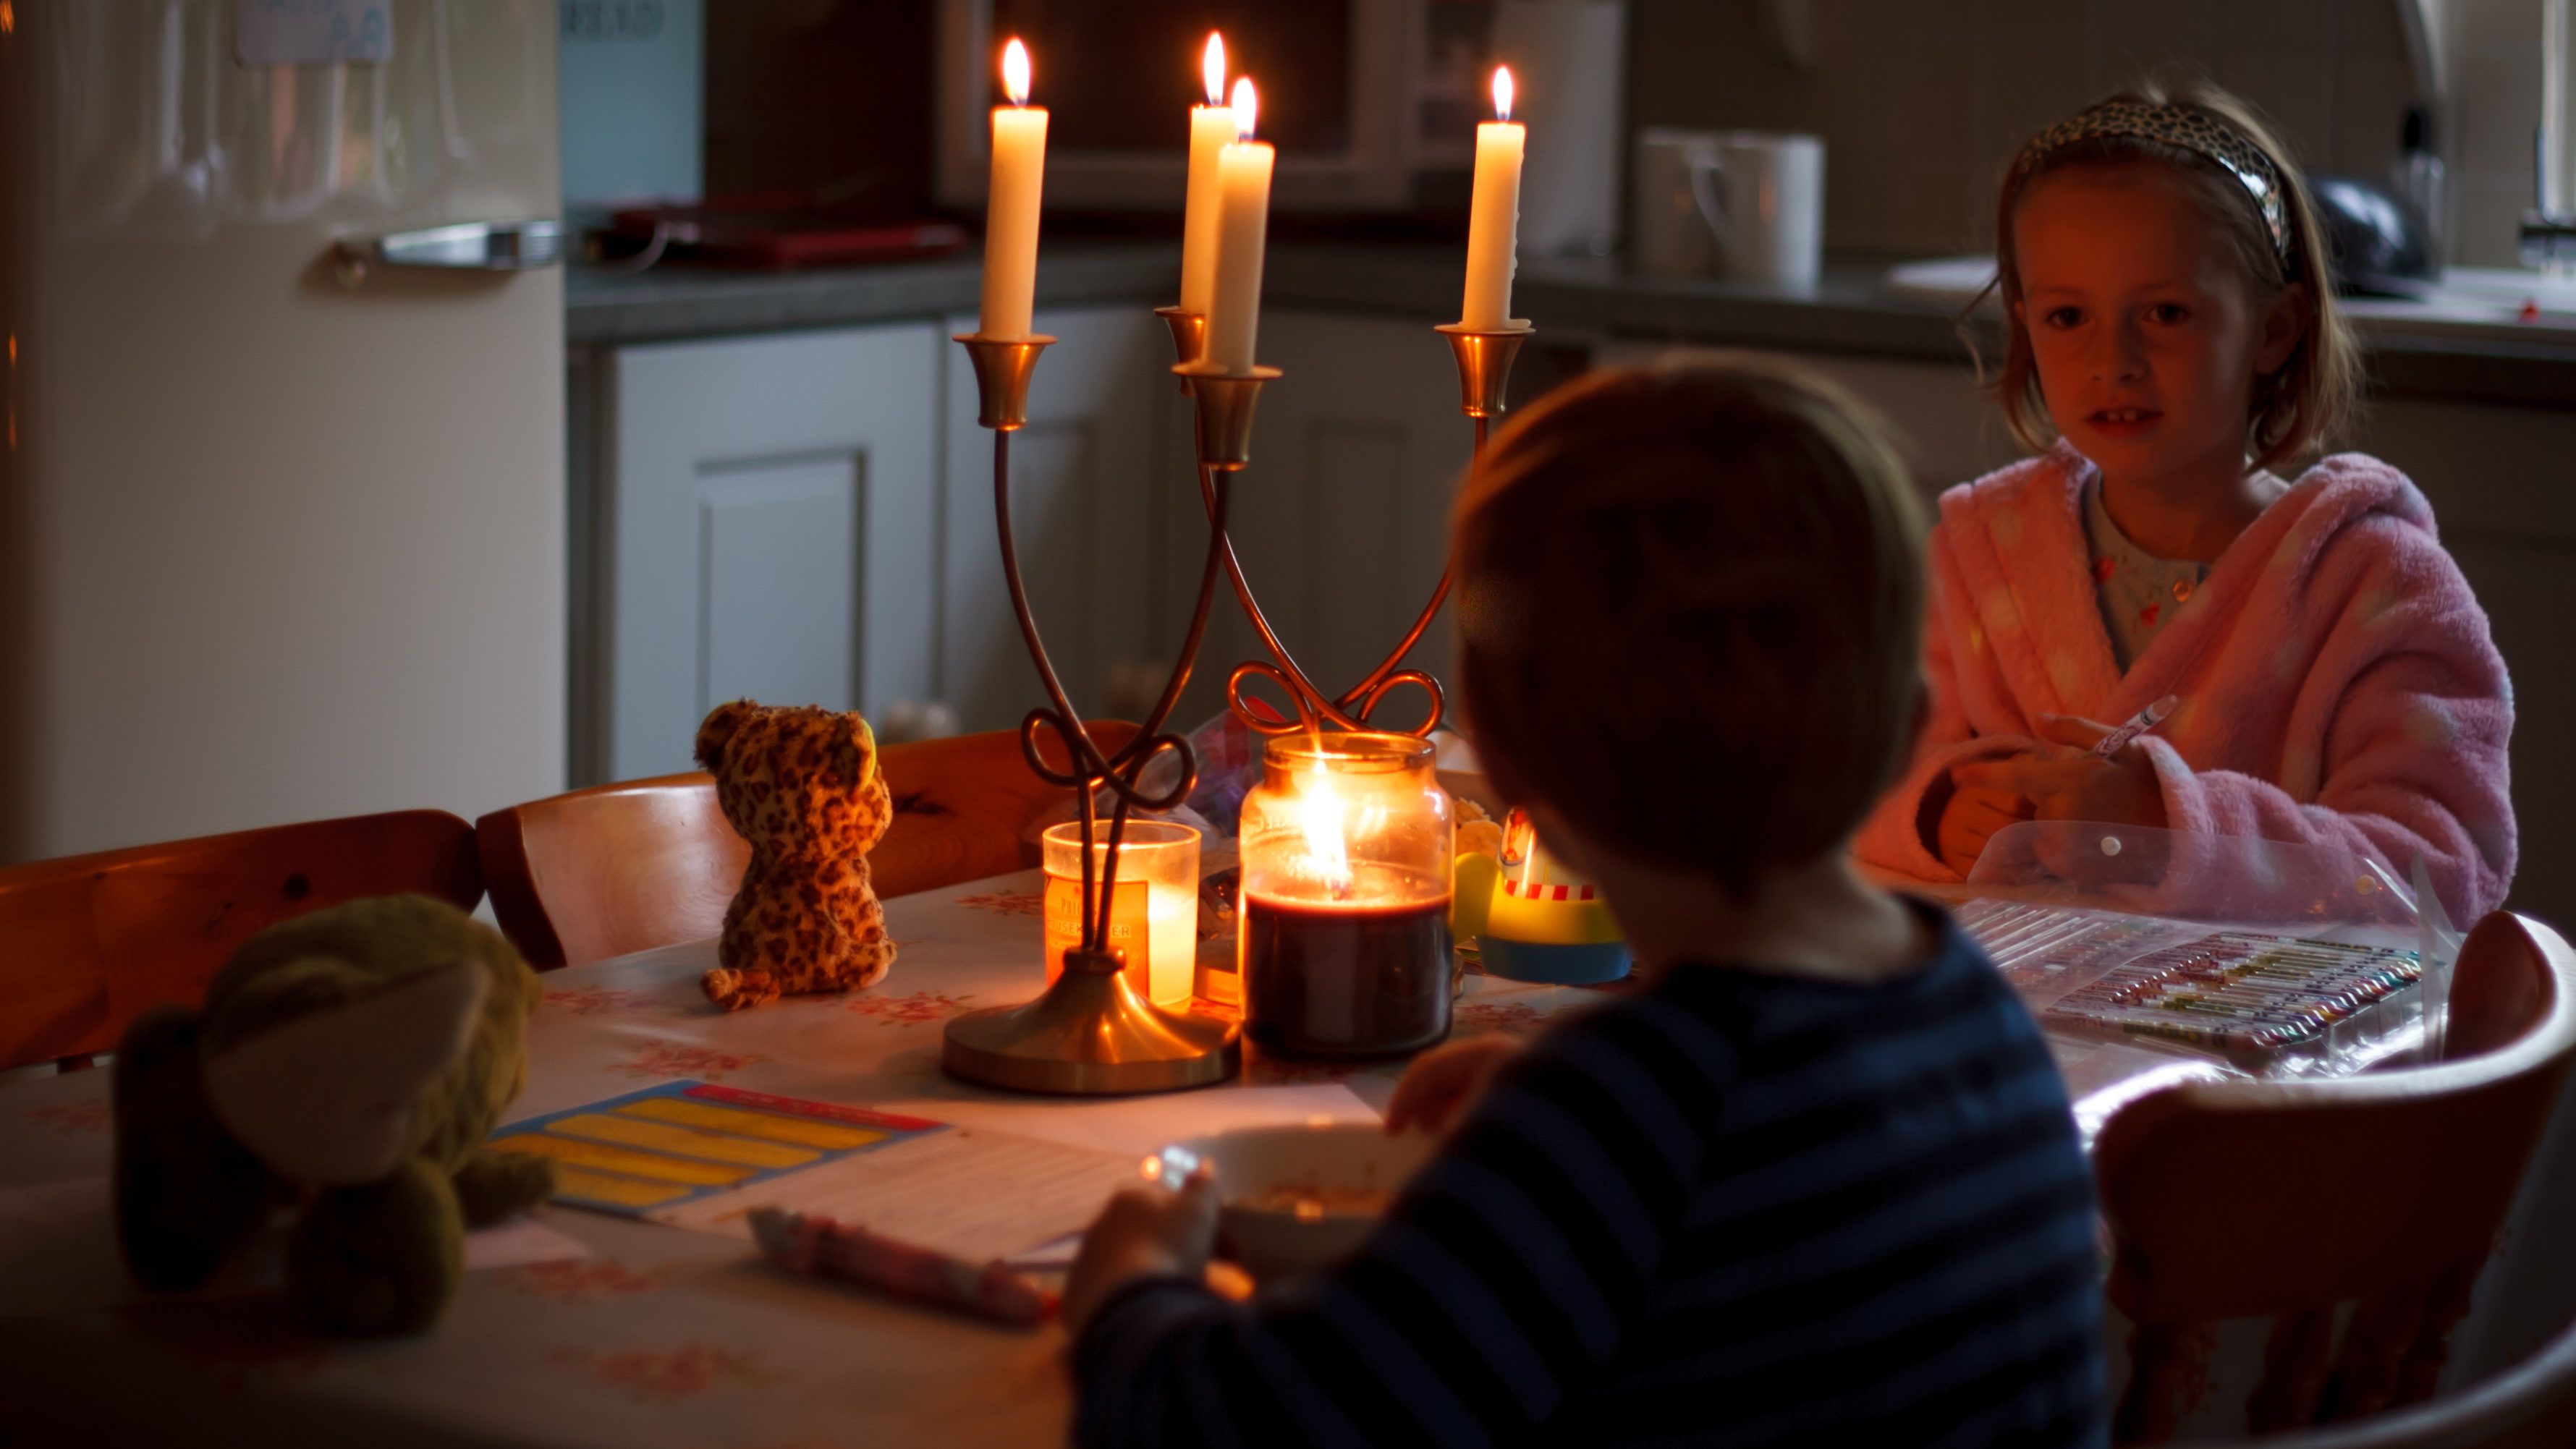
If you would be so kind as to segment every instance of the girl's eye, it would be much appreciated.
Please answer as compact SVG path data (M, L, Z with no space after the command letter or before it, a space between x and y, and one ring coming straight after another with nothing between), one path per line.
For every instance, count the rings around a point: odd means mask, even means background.
M2080 325L2083 319L2082 309L2071 306L2063 306L2049 310L2043 314L2043 322L2052 328L2065 329Z
M2146 311L2149 319L2158 323L2170 325L2184 321L2191 315L2187 308L2178 303L2164 302L2151 305Z

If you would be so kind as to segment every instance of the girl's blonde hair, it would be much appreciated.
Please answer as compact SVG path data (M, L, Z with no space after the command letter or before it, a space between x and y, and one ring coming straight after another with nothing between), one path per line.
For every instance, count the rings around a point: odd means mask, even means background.
M2170 84L2151 81L2103 102L2193 109L2236 132L2270 159L2281 183L2287 232L2286 262L2243 183L2215 160L2182 146L2140 136L2098 135L2017 160L2002 187L1997 216L1997 290L2008 309L2005 352L1998 375L1990 385L2015 436L2036 452L2055 441L2025 322L2017 313L2022 289L2012 225L2019 205L2032 183L2047 175L2087 167L2161 163L2189 179L2206 216L2227 238L2266 303L2292 284L2304 289L2309 304L2302 336L2280 369L2255 379L2247 417L2246 446L2260 469L2305 460L2342 432L2355 407L2361 374L2357 344L2334 298L2328 248L2316 219L2309 186L2275 131L2244 101L2205 81Z

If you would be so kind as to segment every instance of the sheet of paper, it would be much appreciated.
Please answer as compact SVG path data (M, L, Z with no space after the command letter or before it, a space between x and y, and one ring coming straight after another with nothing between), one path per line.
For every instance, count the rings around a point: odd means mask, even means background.
M1268 1087L1217 1087L1195 1091L1097 1099L1045 1098L908 1099L884 1104L885 1110L933 1117L953 1123L1140 1158L1172 1142L1247 1127L1319 1122L1377 1121L1381 1114L1342 1082Z
M764 1206L826 1216L915 1244L979 1261L1010 1254L1085 1225L1116 1188L1138 1181L1142 1153L1026 1135L883 1109L816 1101L680 1080L512 1124L490 1140L496 1150L547 1157L559 1170L557 1201L749 1240L749 1211Z
M543 1157L556 1165L559 1201L633 1217L663 1213L698 1200L729 1196L762 1182L947 1129L936 1120L682 1080L524 1120L495 1133L489 1143L497 1151Z
M748 1214L754 1207L771 1206L798 1213L822 1215L975 1263L1005 1257L1084 1227L1113 1192L1140 1182L1140 1158L965 1127L950 1128L646 1215L655 1221L749 1240Z

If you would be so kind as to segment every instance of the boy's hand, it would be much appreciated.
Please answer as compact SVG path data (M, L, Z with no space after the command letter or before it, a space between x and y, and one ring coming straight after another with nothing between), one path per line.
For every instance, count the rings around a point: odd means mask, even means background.
M1522 1049L1518 1041L1498 1033L1449 1042L1417 1057L1396 1086L1385 1115L1385 1129L1391 1134L1414 1128L1434 1132L1446 1131L1483 1092L1497 1069Z
M2078 718L2042 714L2037 721L2041 736L2062 747L2053 759L2031 755L1960 765L1952 773L1962 793L1972 788L2010 791L2031 801L2036 819L2081 821L2166 828L2162 788L2147 750L2134 741L2104 760L2090 756L2091 748L2111 731L2109 726Z
M1061 1312L1069 1333L1078 1339L1097 1308L1119 1287L1141 1276L1204 1277L1216 1236L1218 1199L1212 1173L1202 1166L1176 1192L1155 1188L1132 1188L1114 1195L1087 1232L1067 1280L1061 1299Z
M1965 775L1970 766L1954 767L1951 794L1942 809L1937 826L1937 850L1940 858L1964 879L1969 875L1993 834L2003 828L2033 818L2033 804L2014 790L1972 785Z

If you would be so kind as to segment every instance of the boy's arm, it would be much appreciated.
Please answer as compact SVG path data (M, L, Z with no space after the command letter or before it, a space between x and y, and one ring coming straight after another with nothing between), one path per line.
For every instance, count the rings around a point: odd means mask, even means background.
M1353 1261L1330 1273L1233 1305L1182 1279L1141 1280L1117 1292L1093 1316L1077 1348L1078 1444L1375 1443L1474 1444L1512 1438L1556 1414L1571 1385L1615 1351L1651 1287L1701 1164L1697 1127L1727 1068L1725 1044L1696 1020L1660 1003L1642 1002L1549 1034L1506 1070Z

